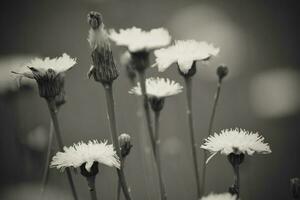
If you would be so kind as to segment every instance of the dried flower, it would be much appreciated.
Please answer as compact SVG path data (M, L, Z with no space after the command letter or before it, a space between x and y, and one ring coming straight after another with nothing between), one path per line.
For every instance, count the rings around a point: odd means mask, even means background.
M147 94L149 98L154 97L159 98L163 98L175 95L180 93L181 92L182 92L183 87L178 83L174 81L167 78L151 77L146 79L146 88ZM133 87L129 92L130 94L134 94L140 96L142 95L141 86L140 88L140 83L137 83L137 86Z
M90 12L88 15L88 21L91 27L89 31L88 41L92 50L92 55L91 53L93 64L88 73L89 79L92 75L96 81L100 82L103 84L111 84L119 75L117 70L115 64L113 56L108 37L107 33L104 27L103 21L100 13L94 12Z
M129 154L131 149L133 145L131 143L131 139L130 135L129 135L125 133L121 134L118 138L119 145L121 150L121 154L124 159L128 154Z
M159 71L164 71L174 63L177 63L180 71L184 74L187 74L193 65L197 61L205 61L218 54L220 50L212 45L205 42L200 42L193 40L188 40L182 41L178 40L180 41L175 41L175 44L169 47L157 50L154 53L156 57L156 64L152 66L157 66Z
M229 194L231 193L214 194L212 193L205 197L202 197L201 200L236 200L236 196L234 195Z
M63 170L68 167L77 168L84 164L85 169L90 173L91 168L94 163L98 163L113 167L120 168L120 162L115 150L114 151L113 145L108 145L106 141L104 142L98 142L97 140L93 140L88 142L89 143L80 142L69 147L64 147L64 152L59 152L52 158L51 167L55 167Z
M114 41L117 45L122 46L126 46L131 53L134 53L144 51L148 51L166 46L171 42L171 37L169 33L166 29L162 28L159 28L153 29L149 31L145 31L139 28L133 27L132 28L126 29L121 29L118 34L115 30L111 30L109 35L110 39Z
M13 71L13 73L18 74L25 77L36 80L38 84L40 96L48 99L52 99L59 95L63 87L64 81L64 73L74 66L76 63L76 59L72 58L68 55L64 53L61 57L51 59L48 57L44 59L36 58L27 64L19 71Z
M207 163L216 153L220 152L222 154L228 155L232 153L237 154L243 154L247 153L249 155L253 155L255 152L265 154L271 153L269 145L270 144L264 143L264 138L257 133L253 133L245 130L236 128L237 129L228 129L222 130L220 134L215 134L208 137L205 141L205 143L200 147L212 153L212 157L208 158Z

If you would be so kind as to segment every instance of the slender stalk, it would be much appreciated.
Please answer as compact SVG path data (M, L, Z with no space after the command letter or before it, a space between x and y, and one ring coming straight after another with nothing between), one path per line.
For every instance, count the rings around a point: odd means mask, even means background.
M118 182L117 193L117 198L115 199L120 200L121 194L121 186L120 182ZM125 163L125 159L127 158L123 158L121 161L121 166L119 166L123 168Z
M96 176L89 176L91 177L86 177L86 179L87 181L90 194L91 200L97 200L97 194L95 186L95 180Z
M53 100L47 100L48 106L52 121L55 132L58 145L60 151L63 151L63 146L64 146L62 141L60 128L59 125L57 114L57 110L56 108L55 101ZM66 168L67 177L69 182L74 200L78 200L78 198L73 180L71 172L69 168Z
M148 131L151 142L152 147L154 152L154 156L156 154L155 149L155 138L153 130L151 116L149 106L148 97L146 91L146 85L145 81L146 81L145 75L145 71L143 69L142 71L138 71L139 80L143 96L144 106L145 115L147 124Z
M158 174L160 189L161 200L165 200L167 199L167 195L163 178L162 174L161 165L160 148L160 144L159 127L159 123L160 111L155 111L155 153L156 151L155 156L156 154L155 158L157 165Z
M240 177L239 170L239 166L237 163L236 166L235 164L233 168L234 170L234 186L237 193L236 196L237 194L237 199L239 199L240 195Z
M108 115L113 143L116 149L117 155L118 155L121 160L122 158L118 141L117 126L116 128L115 110L114 99L113 95L112 84L106 84L104 85L105 91L106 99ZM124 195L126 200L131 200L130 192L129 192L122 165L119 170L118 168L117 171L117 172L120 184L121 184Z
M193 121L192 104L192 78L190 77L185 77L186 92L187 104L187 112L189 127L190 138L192 147L192 151L193 163L196 181L197 191L197 198L199 199L201 198L200 185L200 179L198 169L197 150L198 146L195 140L194 129Z
M43 174L42 180L41 197L43 197L46 186L48 182L49 173L49 169L51 154L52 145L53 141L54 129L53 125L52 120L50 120L50 124L49 133L48 142L46 158Z
M221 88L221 80L219 80L217 86L217 90L214 99L213 107L209 123L208 134L207 136L210 136L212 134L212 130L215 117L217 105L219 99ZM202 176L201 187L201 195L202 197L205 193L206 177L206 167L207 169L206 161L208 157L208 152L204 150L203 152L204 156L202 166L202 171L201 178Z

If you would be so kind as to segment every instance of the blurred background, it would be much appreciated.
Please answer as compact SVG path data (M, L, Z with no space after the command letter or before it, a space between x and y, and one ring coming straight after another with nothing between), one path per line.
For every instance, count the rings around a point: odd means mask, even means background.
M300 22L299 15L300 5L299 1L261 0L244 1L238 0L147 0L10 0L1 3L0 14L0 165L0 200L39 199L40 188L49 128L49 116L46 104L38 95L35 85L29 82L19 89L16 81L10 74L11 68L22 65L35 56L56 57L65 52L78 59L78 64L67 74L66 81L67 103L59 112L64 141L68 146L75 142L93 139L110 139L107 121L104 92L100 84L86 78L86 74L91 64L90 51L87 41L88 27L86 17L89 11L94 10L102 13L107 28L125 28L136 26L145 29L164 27L169 30L174 39L189 39L204 40L213 43L221 49L219 56L207 65L198 64L198 70L193 83L193 103L197 140L200 145L207 134L209 117L211 112L217 79L215 72L217 65L225 63L229 68L229 75L224 81L213 131L218 132L222 129L239 127L260 132L271 146L272 154L264 155L247 156L241 167L241 199L290 199L289 182L290 177L299 176L300 93L299 48ZM185 110L185 93L168 99L161 115L162 155L162 166L169 200L194 200L196 191L192 163L191 149ZM126 164L126 172L134 199L158 199L157 177L152 165L149 150L148 136L141 118L142 114L138 109L142 100L127 93L133 84L127 78L125 68L119 65L120 76L114 84L118 125L119 132L129 133L132 137L134 146ZM233 175L231 167L224 156L218 155L208 165L207 192L225 192L233 182ZM57 170L51 168L49 182L46 193L47 199L72 200L66 177ZM106 167L101 167L97 180L98 195L103 199L113 199L115 195L117 177L114 170ZM158 74L156 67L149 69L146 76L157 76L168 77L184 84L174 65L163 73ZM76 187L81 199L87 199L89 194L84 178L80 175L75 175ZM113 46L115 61L119 63L119 58L125 49ZM199 159L202 163L202 152L199 148Z

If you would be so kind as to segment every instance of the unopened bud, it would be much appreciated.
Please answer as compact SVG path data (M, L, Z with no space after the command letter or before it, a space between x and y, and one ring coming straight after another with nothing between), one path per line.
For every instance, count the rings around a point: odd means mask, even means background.
M132 147L131 140L131 139L130 135L129 135L125 133L121 134L118 138L119 144L121 150L121 154L122 158L124 158L129 154Z
M99 12L91 11L88 15L87 17L89 25L90 25L92 29L98 29L99 27L102 23L102 17L100 13Z
M221 65L217 68L216 72L218 76L220 81L222 81L223 78L226 77L229 71L227 66L223 65Z
M300 179L296 177L291 179L290 180L290 185L292 197L295 199L298 199L300 196Z

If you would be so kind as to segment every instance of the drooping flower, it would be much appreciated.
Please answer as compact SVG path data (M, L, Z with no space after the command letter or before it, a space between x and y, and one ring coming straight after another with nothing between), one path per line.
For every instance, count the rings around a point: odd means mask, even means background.
M108 36L106 30L104 29L104 25L102 17L100 13L92 11L88 15L88 22L90 26L89 34L87 39L89 43L92 50L91 56L93 64L90 68L88 75L89 79L93 75L94 80L102 83L103 84L110 84L117 78L119 74L116 68Z
M146 88L147 94L149 98L154 97L159 98L163 98L175 95L180 93L181 92L182 92L183 87L178 83L174 81L167 78L151 77L146 79ZM141 86L140 88L140 83L137 83L137 86L133 87L129 92L130 94L134 94L140 96L142 95Z
M85 163L85 169L89 172L91 168L94 163L98 163L113 167L120 168L120 162L115 150L114 151L113 145L108 145L107 142L98 142L97 140L93 140L88 142L89 143L80 142L69 147L64 147L64 152L59 152L52 158L51 167L55 167L62 170L68 167L78 168Z
M180 40L175 42L175 44L169 47L160 49L155 51L154 53L156 57L156 64L152 66L157 66L159 71L164 71L174 63L177 63L179 68L182 73L187 74L191 68L193 64L197 61L204 61L209 59L214 56L215 56L219 53L220 49L213 46L213 45L203 41L199 42L194 40Z
M145 31L140 28L134 27L126 29L120 29L119 33L114 30L111 30L109 35L110 39L114 41L117 45L122 46L126 46L131 53L134 53L142 51L148 51L163 47L168 45L171 41L171 37L169 33L166 29L162 28L159 28L153 29L149 31Z
M236 195L232 195L229 193L213 194L214 193L210 194L207 196L201 198L201 200L236 200Z
M209 151L214 155L219 152L222 154L228 155L232 153L237 154L245 154L252 155L255 153L267 154L272 152L268 143L264 143L264 138L257 133L253 133L245 130L236 128L237 129L228 129L222 130L220 134L215 133L215 134L208 137L205 141L201 148Z
M37 58L33 59L18 71L13 71L13 73L21 75L21 76L36 80L38 84L40 95L42 97L49 98L53 98L57 96L61 91L63 87L64 81L64 73L72 68L76 63L76 59L70 57L68 54L65 53L60 57L50 59L49 57L43 58L45 59Z

